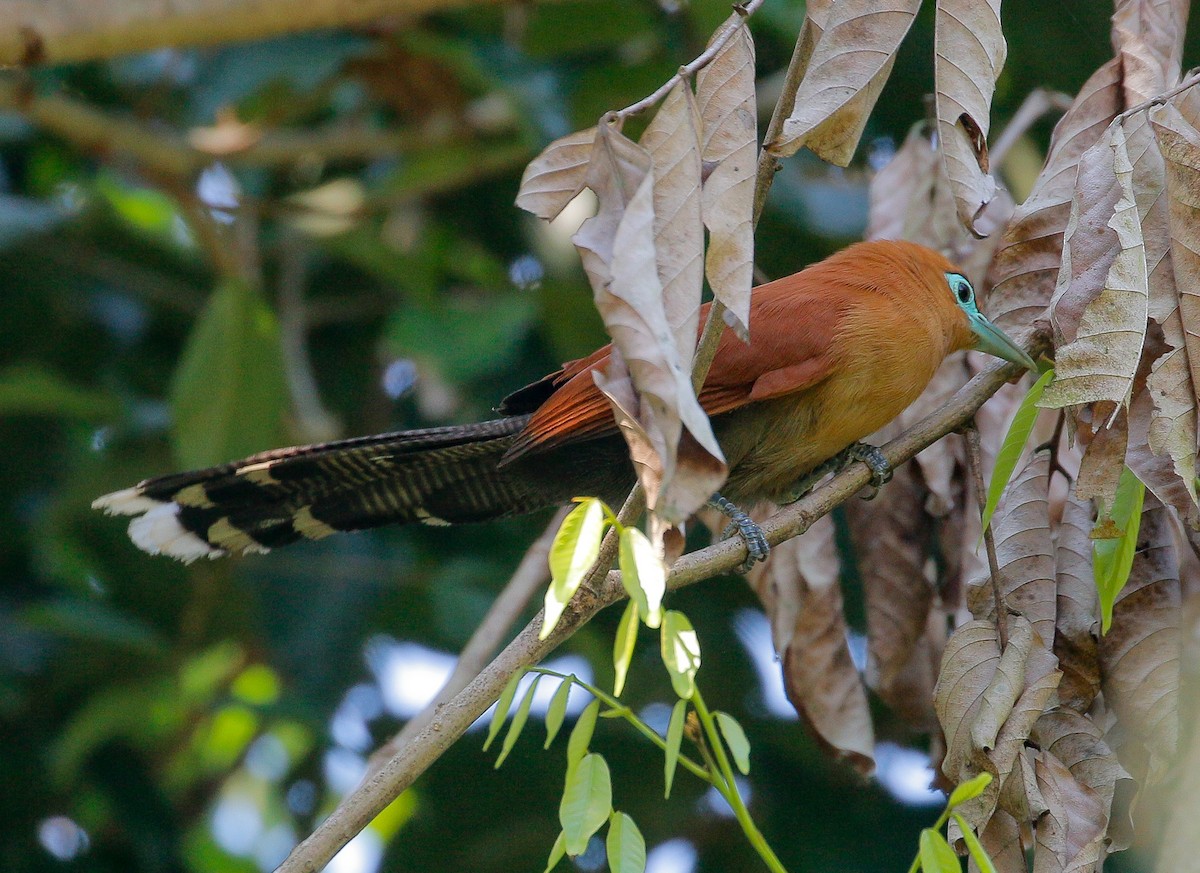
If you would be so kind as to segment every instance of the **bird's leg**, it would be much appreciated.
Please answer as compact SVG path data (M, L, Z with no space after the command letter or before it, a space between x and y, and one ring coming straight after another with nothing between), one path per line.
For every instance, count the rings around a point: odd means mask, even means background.
M730 519L730 524L721 535L723 539L731 535L735 529L747 545L747 558L738 569L743 573L752 568L755 563L766 560L770 552L770 547L761 528L746 512L718 493L709 500L709 504Z

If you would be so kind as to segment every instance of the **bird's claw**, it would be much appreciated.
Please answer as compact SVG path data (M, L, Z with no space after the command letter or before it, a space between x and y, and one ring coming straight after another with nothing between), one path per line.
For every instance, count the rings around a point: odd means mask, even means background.
M730 523L722 533L722 539L727 539L736 531L744 541L747 551L747 557L739 568L739 572L747 573L755 564L766 560L770 553L770 546L760 526L743 510L717 493L710 501L710 505L717 509L730 519Z
M874 491L863 499L870 500L876 497L880 489L893 478L893 469L879 448L865 443L855 443L846 450L848 460L855 460L864 463L870 470L872 474L869 484Z

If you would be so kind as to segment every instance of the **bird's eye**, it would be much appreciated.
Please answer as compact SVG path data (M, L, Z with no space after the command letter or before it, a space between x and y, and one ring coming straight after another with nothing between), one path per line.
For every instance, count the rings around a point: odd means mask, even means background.
M947 273L947 280L950 288L955 295L958 302L963 305L968 305L972 303L974 294L973 289L969 281L963 275L956 273Z

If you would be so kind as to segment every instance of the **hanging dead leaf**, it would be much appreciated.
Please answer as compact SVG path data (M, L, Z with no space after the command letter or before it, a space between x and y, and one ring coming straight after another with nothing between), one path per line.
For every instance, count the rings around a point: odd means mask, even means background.
M702 123L702 161L711 169L703 183L702 202L704 222L710 234L705 267L714 296L726 306L733 328L744 341L748 341L750 292L753 282L753 215L755 178L757 170L757 128L754 80L755 54L749 30L736 12L725 26L736 26L736 31L709 65L698 73L696 101Z
M518 207L548 221L554 219L562 210L585 186L597 130L593 127L575 132L552 142L527 166L523 174L516 201Z
M1013 478L999 504L992 522L1003 598L1006 608L1017 611L1028 619L1037 635L1040 645L1049 650L1054 641L1055 609L1054 555L1050 536L1048 495L1049 451L1041 451L1034 454ZM991 577L987 577L970 588L967 599L976 617L995 619Z
M824 30L814 49L804 77L798 89L792 114L784 123L779 138L765 147L773 154L785 158L805 145L821 157L841 166L847 165L852 157L870 113L890 73L895 55L920 6L920 0L888 0L882 3L865 0L844 0L830 7Z
M682 521L700 507L724 480L725 464L710 425L692 389L689 373L683 370L663 306L654 239L653 179L650 154L609 125L599 128L586 182L599 198L599 211L581 226L574 239L593 288L596 305L616 348L620 352L640 399L636 415L661 459L661 489L652 508L671 524ZM679 467L677 449L684 426L710 458ZM622 373L614 371L608 379L618 381Z
M1007 48L1000 23L1000 0L943 0L937 4L935 16L935 53L934 66L937 126L944 165L962 226L978 236L984 235L975 223L981 211L997 192L996 183L990 174L987 147L991 101L996 81L1005 62Z
M1054 292L1062 255L1062 239L1069 220L1078 166L1082 155L1098 141L1115 115L1123 109L1120 63L1114 59L1104 64L1084 83L1072 106L1055 127L1045 164L1028 198L1016 208L989 273L990 293L988 299L992 320L1012 335L1021 338L1045 311Z
M1050 408L1108 400L1127 407L1145 335L1148 301L1148 282L1144 245L1132 184L1132 171L1123 127L1116 122L1102 141L1112 151L1106 156L1099 144L1093 152L1094 161L1080 160L1080 188L1093 184L1106 194L1084 202L1102 204L1106 211L1111 189L1108 179L1113 172L1119 186L1119 199L1105 224L1116 234L1117 246L1110 257L1082 263L1082 239L1088 239L1088 248L1108 235L1097 235L1081 208L1074 228L1069 226L1063 257L1063 268L1052 311L1056 331L1066 342L1057 348L1055 380L1047 389L1038 405ZM1089 268L1077 274L1079 265L1110 262L1098 290L1094 283L1100 272ZM1074 316L1079 303L1083 304L1077 323ZM1075 228L1086 228L1088 233L1072 233Z
M1077 439L1087 441L1075 487L1076 495L1082 499L1095 499L1106 505L1111 505L1117 488L1121 472L1126 462L1129 445L1128 416L1124 409L1116 407L1116 417L1112 419L1104 409L1084 408L1076 419ZM1109 410L1116 404L1106 404ZM1096 432L1092 432L1093 427L1099 428ZM1096 404L1102 408L1105 404Z
M1099 690L1100 684L1097 644L1099 629L1099 607L1091 560L1092 544L1089 534L1092 527L1092 510L1090 502L1072 495L1066 503L1061 521L1055 531L1056 607L1054 649L1064 676L1058 690L1060 703L1079 712L1087 711Z
M682 368L690 373L697 336L704 270L704 231L701 213L701 164L699 134L700 121L694 98L687 82L680 82L672 89L642 137L641 144L650 154L654 171L654 235L659 279L663 290L663 305L674 337Z
M1109 820L1118 784L1130 780L1129 775L1120 764L1115 754L1106 742L1104 731L1092 719L1072 709L1054 708L1043 714L1037 722L1031 736L1037 747L1052 754L1067 767L1078 782L1095 792L1102 804L1105 826Z
M825 515L803 535L774 547L766 571L758 577L758 585L768 590L759 594L768 605L777 641L787 638L780 650L788 699L825 745L865 774L874 768L874 736L867 696L848 649L833 522Z
M1168 511L1148 493L1139 531L1138 546L1129 580L1114 602L1112 627L1099 641L1103 695L1130 739L1145 747L1151 756L1147 773L1134 773L1143 784L1162 779L1175 751L1179 731L1178 712L1180 637L1180 582Z
M1049 752L1033 750L1032 754L1038 789L1048 809L1036 822L1036 841L1033 870L1037 873L1062 873L1066 871L1093 871L1098 869L1104 854L1103 840L1107 826L1108 815L1101 798L1089 787L1078 782L1065 765Z
M1130 408L1128 421L1129 443L1124 462L1156 497L1161 502L1174 508L1187 525L1194 529L1200 528L1200 518L1195 501L1195 480L1185 480L1180 477L1171 459L1164 455L1155 454L1149 445L1149 428L1153 413L1153 405L1148 391L1144 390L1135 394Z

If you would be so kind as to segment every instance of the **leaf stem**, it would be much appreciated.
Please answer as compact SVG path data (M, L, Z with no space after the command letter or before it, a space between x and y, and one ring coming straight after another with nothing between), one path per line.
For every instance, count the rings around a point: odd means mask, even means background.
M733 771L721 737L714 719L697 688L692 695L691 701L699 718L718 768L720 780L712 783L728 802L748 839L769 869L775 873L787 873L786 869L775 854L754 822L739 793Z
M630 708L597 687L583 681L578 678L541 667L535 667L527 671L554 677L571 682L586 690L619 714L649 740L665 752L667 743L662 737L636 715ZM681 753L678 758L679 764L698 778L720 789L710 772L703 766Z

